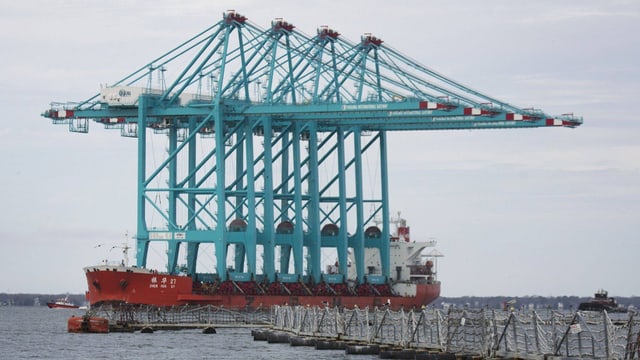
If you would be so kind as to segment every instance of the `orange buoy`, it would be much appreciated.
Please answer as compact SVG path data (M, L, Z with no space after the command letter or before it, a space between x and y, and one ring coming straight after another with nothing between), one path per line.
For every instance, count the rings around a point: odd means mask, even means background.
M108 319L99 317L94 317L87 315L82 316L72 316L68 321L68 332L77 333L109 333L109 324Z

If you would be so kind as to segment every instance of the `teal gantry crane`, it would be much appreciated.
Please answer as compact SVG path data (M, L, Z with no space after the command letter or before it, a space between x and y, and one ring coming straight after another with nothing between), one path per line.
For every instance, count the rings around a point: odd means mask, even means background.
M349 248L353 253L358 282L383 283L389 280L389 210L387 132L448 129L528 128L550 126L577 127L583 119L572 115L551 116L539 110L518 108L469 88L426 67L390 47L371 34L364 34L358 42L351 42L329 27L320 27L314 36L306 35L284 20L276 18L267 29L260 28L235 11L226 11L219 22L113 84L102 88L100 93L80 103L55 103L42 114L57 124L68 124L71 132L87 132L91 121L119 131L122 136L137 138L138 150L136 260L138 267L146 267L149 243L159 241L168 243L167 269L172 273L182 271L202 279L246 281L251 280L293 282L299 281L340 283L346 281ZM215 273L197 273L196 262L201 244L213 244L216 262ZM159 165L149 161L149 139L157 133L168 139L167 155ZM322 248L336 249L339 274L322 273ZM364 248L378 248L382 267L375 273L365 272ZM364 161L376 163L380 177L366 190L363 171ZM181 247L186 249L186 267L177 264ZM163 226L151 226L150 217L162 218Z

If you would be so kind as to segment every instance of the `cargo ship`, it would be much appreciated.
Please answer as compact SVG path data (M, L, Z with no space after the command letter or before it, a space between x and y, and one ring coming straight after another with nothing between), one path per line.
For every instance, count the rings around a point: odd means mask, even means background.
M168 306L193 305L213 305L233 309L251 309L266 308L277 305L341 306L349 308L384 307L395 309L419 308L433 302L440 295L440 283L437 278L437 259L443 255L435 249L436 240L420 242L412 241L409 236L409 228L402 219L389 243L390 265L394 272L385 283L357 282L354 266L350 265L355 258L349 253L349 272L346 282L334 283L322 281L315 284L303 281L252 281L200 281L200 275L172 274L149 269L125 265L124 261L117 265L103 265L84 267L88 288L86 297L90 305L113 304ZM381 270L380 258L374 249L365 248L365 267L372 276ZM337 264L327 265L323 276L328 279L339 270Z

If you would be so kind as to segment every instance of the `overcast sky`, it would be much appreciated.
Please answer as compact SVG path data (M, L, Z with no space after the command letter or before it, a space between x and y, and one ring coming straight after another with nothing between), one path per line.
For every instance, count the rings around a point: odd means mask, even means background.
M86 286L82 268L106 258L119 259L119 252L101 244L122 244L125 232L135 233L136 142L93 124L89 134L69 133L66 126L55 126L39 115L54 101L80 101L98 93L101 84L115 81L221 19L223 10L234 9L265 29L274 18L282 17L309 35L319 26L327 24L354 42L368 31L423 64L473 88L516 106L539 108L550 114L573 113L584 117L584 125L578 128L548 128L509 130L406 132L389 135L391 208L409 221L413 239L435 238L444 257L438 263L443 296L494 295L589 296L600 287L617 296L640 295L637 266L640 255L640 122L638 115L640 87L640 1L398 1L303 1L21 1L0 0L0 102L3 116L0 123L0 202L0 292L85 292Z

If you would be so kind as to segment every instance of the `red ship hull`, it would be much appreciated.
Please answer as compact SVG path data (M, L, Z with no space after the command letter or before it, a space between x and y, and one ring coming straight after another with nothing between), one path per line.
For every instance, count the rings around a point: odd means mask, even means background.
M142 304L160 306L175 306L189 304L213 305L236 309L267 307L275 305L302 305L319 306L326 304L333 306L358 307L363 308L367 307L384 306L389 302L392 308L408 308L426 306L437 298L440 293L440 283L426 284L416 284L415 295L409 296L341 295L277 295L259 294L255 295L235 294L206 294L198 291L194 291L191 277L158 273L141 269L118 267L108 267L100 266L85 269L88 284L87 299L91 305L124 303L129 304Z

